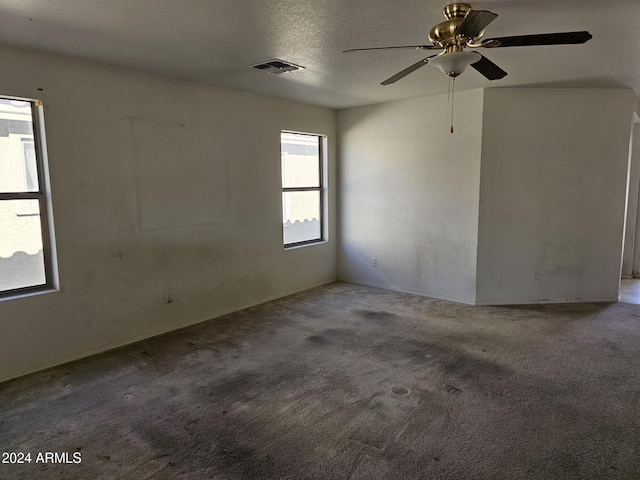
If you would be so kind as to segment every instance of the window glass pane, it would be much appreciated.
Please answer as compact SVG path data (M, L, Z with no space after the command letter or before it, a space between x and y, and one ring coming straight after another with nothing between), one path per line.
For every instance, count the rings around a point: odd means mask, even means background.
M31 140L22 139L22 146L24 162L25 180L25 190L31 192L35 192L39 190L37 168L35 146L34 142Z
M302 192L283 192L283 221L284 243L288 244L320 239L321 237L320 212L320 191L304 191Z
M28 191L33 192L39 190L38 183L35 150L33 142L33 127L31 109L31 103L27 101L0 99L0 192L21 192Z
M320 160L319 156L320 152L320 137L313 135L307 135L287 133L281 133L282 180L283 188L300 187L320 187Z
M40 218L37 204L30 200L7 200L0 202L0 260L0 290L6 290L46 284ZM37 214L23 215L19 212L27 210L33 211Z

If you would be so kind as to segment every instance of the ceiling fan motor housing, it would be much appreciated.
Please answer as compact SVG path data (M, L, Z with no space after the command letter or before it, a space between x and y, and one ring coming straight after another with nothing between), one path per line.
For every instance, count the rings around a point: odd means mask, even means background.
M479 40L484 33L483 29L474 39L470 38L459 38L456 32L466 16L471 9L470 5L461 3L455 3L445 6L442 12L447 20L434 26L430 31L428 36L433 45L445 48L452 45L461 44L463 45L472 40Z
M454 3L444 7L443 12L444 15L447 20L450 20L454 18L464 18L468 13L471 9L471 5L464 3Z

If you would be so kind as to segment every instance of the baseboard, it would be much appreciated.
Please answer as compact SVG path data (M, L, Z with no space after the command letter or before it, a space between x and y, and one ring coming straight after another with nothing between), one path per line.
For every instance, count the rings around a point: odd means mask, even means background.
M333 283L338 280L337 276L336 278L311 285L302 289L280 293L228 309L204 318L191 319L187 321L174 324L170 326L108 344L100 347L95 348L23 369L17 370L0 376L0 383L34 373L94 355L102 353L127 345L177 330L221 317L244 309L253 307L291 295L314 289L319 287Z
M618 302L618 296L612 297L598 297L574 299L561 298L539 299L519 299L503 300L505 299L497 300L484 300L476 301L476 305L481 306L513 305L531 305L554 304L583 303L603 303Z
M415 295L458 303L469 305L474 305L474 301L462 298L442 295L410 289L406 289L394 286L385 285L343 278L338 278L338 280L343 282L372 287L396 292L413 294Z

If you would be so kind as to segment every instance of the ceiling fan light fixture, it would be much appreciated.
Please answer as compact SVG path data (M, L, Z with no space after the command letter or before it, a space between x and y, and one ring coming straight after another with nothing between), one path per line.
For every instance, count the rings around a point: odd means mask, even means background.
M454 52L444 53L430 59L429 64L436 67L441 70L444 74L454 78L458 76L464 72L468 66L479 61L482 57L478 52L467 52L461 51L459 52Z

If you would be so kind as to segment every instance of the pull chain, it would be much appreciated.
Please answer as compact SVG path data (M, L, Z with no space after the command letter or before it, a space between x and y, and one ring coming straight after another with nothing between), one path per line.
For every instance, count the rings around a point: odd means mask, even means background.
M452 76L450 81L451 99L451 123L450 132L452 135L454 131L453 124L454 105L455 85L455 77Z

